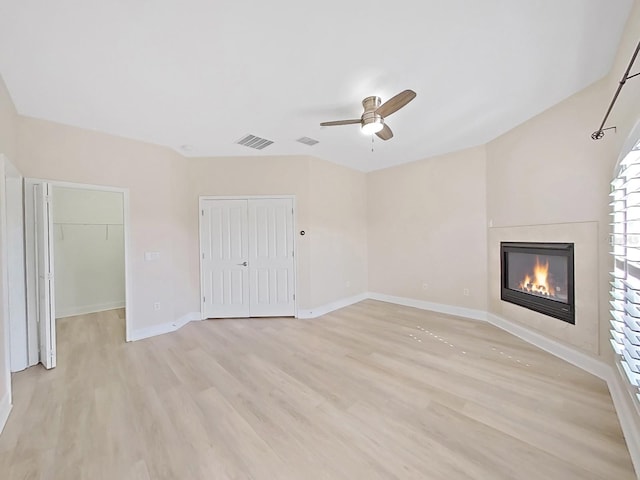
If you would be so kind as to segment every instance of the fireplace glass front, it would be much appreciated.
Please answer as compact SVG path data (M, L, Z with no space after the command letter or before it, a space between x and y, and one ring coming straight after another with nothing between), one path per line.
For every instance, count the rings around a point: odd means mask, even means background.
M570 323L575 325L574 283L573 244L567 243L539 243L501 242L501 299Z

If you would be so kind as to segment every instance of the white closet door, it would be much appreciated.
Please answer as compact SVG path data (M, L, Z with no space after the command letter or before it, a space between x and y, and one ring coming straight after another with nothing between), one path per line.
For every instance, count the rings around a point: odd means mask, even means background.
M201 214L201 239L203 302L205 318L233 318L250 316L248 255L247 200L204 200Z
M50 208L50 185L45 182L33 186L35 217L35 241L37 305L37 315L39 331L39 361L48 369L54 368L56 364L56 333L53 283L52 240L52 218Z
M248 203L249 221L249 260L250 292L250 314L255 317L268 316L295 316L295 299L293 205L293 199L250 199Z
M242 199L236 200L210 199L202 200L200 235L201 245L203 313L203 318L223 318L285 316L295 316L294 222L293 199Z

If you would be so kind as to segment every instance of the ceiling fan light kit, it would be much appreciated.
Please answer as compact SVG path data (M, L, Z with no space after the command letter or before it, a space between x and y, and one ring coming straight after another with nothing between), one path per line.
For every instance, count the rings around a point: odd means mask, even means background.
M360 124L362 132L367 135L375 134L383 140L388 140L393 137L393 133L387 124L385 124L385 118L406 105L416 97L416 93L411 90L405 90L382 104L380 97L374 96L366 97L362 102L364 111L360 119L345 120L326 122L322 122L320 126L332 126L356 124Z
M369 123L364 123L361 128L361 131L366 135L371 135L380 132L384 127L384 125L381 118L371 120Z

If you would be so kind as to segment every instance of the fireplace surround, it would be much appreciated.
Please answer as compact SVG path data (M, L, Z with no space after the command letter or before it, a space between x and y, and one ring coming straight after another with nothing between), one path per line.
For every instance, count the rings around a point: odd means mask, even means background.
M575 325L574 276L574 243L537 243L515 242L500 242L501 275L501 299L503 300L563 321Z

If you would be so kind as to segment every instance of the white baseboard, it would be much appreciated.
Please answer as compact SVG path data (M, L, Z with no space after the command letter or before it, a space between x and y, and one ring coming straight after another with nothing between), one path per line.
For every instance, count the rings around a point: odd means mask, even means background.
M296 317L300 319L309 319L316 318L334 311L360 302L369 298L369 294L365 292L354 296L338 300L334 302L311 309L299 309Z
M532 344L604 380L609 378L611 367L606 363L575 348L545 336L535 331L486 311L430 302L419 300L376 293L370 293L368 298L391 303L441 313L453 315L474 320L485 321L522 339L528 343Z
M6 392L2 399L0 401L0 434L1 434L7 421L12 408L10 392Z
M404 297L400 297L371 292L368 298L385 302L431 311L482 321L487 321L487 314L485 311L463 307L449 305L408 298Z
M569 346L559 341L550 338L540 333L491 313L488 313L487 318L489 323L518 337L590 373L606 381L609 378L611 367L610 365L574 347Z
M614 367L609 367L609 374L607 379L607 383L621 426L634 468L636 472L640 473L640 431L638 428L637 413L631 404L628 392L621 373Z
M125 307L125 303L123 299L122 301L110 302L98 304L79 306L64 308L56 308L56 318L62 318L100 312Z
M191 312L174 321L162 324L135 330L131 332L129 341L136 341L176 331L191 321L201 321L201 316L200 312Z

